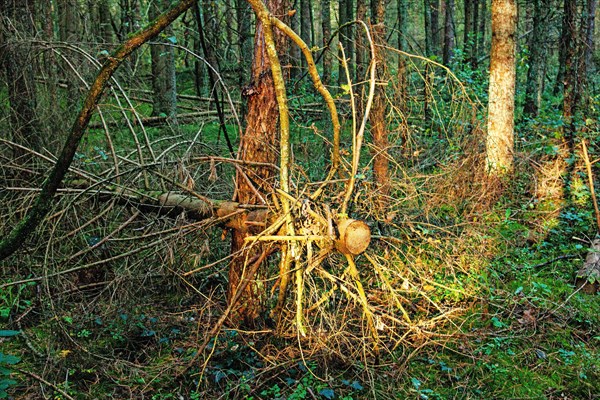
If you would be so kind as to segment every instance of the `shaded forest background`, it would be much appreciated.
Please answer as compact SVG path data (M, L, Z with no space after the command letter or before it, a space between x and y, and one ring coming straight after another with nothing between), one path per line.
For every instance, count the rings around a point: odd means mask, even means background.
M258 398L263 399L368 398L597 398L600 378L597 240L600 218L594 193L598 156L597 0L423 0L268 1L266 5L276 19L261 20L261 1L73 0L0 0L0 191L2 244L40 205L48 210L28 236L18 236L12 249L2 248L0 288L0 398ZM516 8L515 59L514 127L501 126L511 142L508 165L490 169L488 105L493 11L502 6ZM54 167L76 131L81 131L52 201L41 201ZM348 221L370 232L365 248L353 251L343 237ZM173 23L142 45L139 35L179 7ZM272 27L285 89L279 92L268 40ZM94 103L86 101L110 65L116 68ZM286 138L283 104L289 107L289 144ZM129 44L142 46L121 59ZM81 115L87 108L91 119L81 125Z

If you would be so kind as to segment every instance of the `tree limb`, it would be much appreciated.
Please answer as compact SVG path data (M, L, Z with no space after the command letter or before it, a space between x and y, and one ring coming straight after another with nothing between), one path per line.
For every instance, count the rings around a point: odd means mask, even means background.
M196 0L182 0L152 21L147 27L137 33L116 49L103 65L89 91L82 108L72 127L69 135L54 167L42 185L41 191L32 207L27 214L0 243L0 260L7 258L15 252L24 242L27 236L31 234L47 214L51 206L54 195L70 166L77 148L102 95L110 79L119 66L129 55L143 44L155 37L184 12L194 4Z

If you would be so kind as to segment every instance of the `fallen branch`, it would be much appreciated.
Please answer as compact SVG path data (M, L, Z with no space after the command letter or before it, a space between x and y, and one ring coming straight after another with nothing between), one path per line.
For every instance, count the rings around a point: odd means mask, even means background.
M41 192L27 214L0 243L0 261L10 256L24 243L26 238L33 232L51 208L53 198L72 162L76 151L108 83L120 64L134 51L142 45L155 37L196 2L194 0L181 0L120 46L108 57L90 89L81 109L54 167L42 185Z

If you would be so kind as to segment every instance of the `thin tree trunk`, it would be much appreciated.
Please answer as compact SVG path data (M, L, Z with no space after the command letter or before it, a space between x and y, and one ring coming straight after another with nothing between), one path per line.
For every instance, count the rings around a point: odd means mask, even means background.
M470 36L472 32L473 20L472 5L475 0L464 0L464 21L463 44L463 52L466 61L470 55Z
M341 26L348 22L347 11L347 0L339 0L338 8L339 16L338 18L339 22L339 26ZM347 83L345 72L342 61L338 65L338 85L341 86ZM348 40L346 34L348 29L341 29L338 36L340 43L346 53L348 45ZM338 51L338 57L341 59L342 55L341 51Z
M384 85L377 85L370 116L371 126L371 132L373 136L373 150L374 154L373 167L374 180L377 186L380 212L384 212L384 209L389 202L388 197L390 193L389 164L388 153L389 141L386 117L388 109ZM372 27L374 42L380 45L385 45L385 0L372 0L375 5L375 14L372 19L374 23ZM375 55L377 63L376 78L378 82L382 82L385 78L386 61L382 49L376 46L376 51Z
M2 0L0 4L0 15L2 19L0 23L6 46L0 46L0 59L6 74L8 90L8 101L10 105L10 115L12 138L15 142L33 150L40 150L42 142L40 135L36 113L36 92L33 67L34 63L31 44L26 38L33 38L36 34L33 20L35 13L34 0ZM25 157L28 153L15 149L15 158ZM25 159L19 161L25 163Z
M364 82L366 75L367 58L368 50L365 38L365 34L362 25L358 25L356 32L356 76L354 80L356 82ZM365 23L368 23L367 18L367 5L365 0L356 0L356 4L357 10L356 15L356 19ZM358 116L362 116L363 111L364 85L361 85L358 91L357 104L357 112Z
M309 47L309 48L313 46L312 39L311 10L310 12L311 6L310 0L301 0L301 13L300 19L301 29L301 33L300 35L302 39ZM306 61L303 56L301 64L303 68L307 67Z
M298 77L302 74L300 67L302 64L302 56L300 48L297 46L291 46L290 51L290 63L291 65L290 78L294 79ZM290 22L290 26L293 31L301 34L301 0L293 0L293 8L295 12L291 17Z
M453 52L455 45L454 17L455 11L455 4L454 0L446 0L445 14L444 31L443 63L448 66L452 60L453 56Z
M165 45L156 44L151 46L152 74L153 100L153 107L152 116L165 115L170 118L172 122L176 124L177 108L176 76L175 69L174 49L169 44L169 38L173 33L168 27L165 31L166 39L161 40ZM149 8L149 19L155 19L160 13L162 8L168 8L169 0L153 0Z
M79 30L80 21L79 20L79 9L77 0L61 0L58 2L60 15L59 19L60 23L59 27L60 39L76 47L80 45ZM70 63L65 63L63 70L65 71L65 77L67 84L67 101L69 105L69 109L77 109L76 103L80 96L79 88L81 84L78 79L76 72L71 69L81 67L80 58L76 52L70 52L68 55Z
M408 34L408 21L407 0L398 0L398 27L397 46L400 51L408 52L407 38ZM397 90L399 106L402 113L405 113L408 99L408 89L406 61L406 57L400 54L398 57L398 86ZM405 135L403 142L406 144L407 138Z
M424 0L424 21L425 43L425 56L429 56L433 55L433 44L431 20L431 0Z
M584 35L583 46L584 46L582 59L580 69L581 88L580 91L583 96L585 96L582 102L586 108L588 106L590 97L587 88L592 71L592 56L594 48L595 16L597 5L597 0L587 0L586 9L585 21L581 21L585 23L585 29L582 29Z
M487 166L489 175L496 178L512 172L513 166L514 120L514 112L516 69L515 62L517 9L515 0L492 0L492 45L490 63L489 101L488 110L488 128L486 146Z
M574 144L574 133L573 118L575 114L578 101L578 69L577 65L578 57L577 34L577 24L576 20L577 8L577 4L576 0L564 0L564 7L562 41L565 47L564 78L563 113L566 129L565 137L571 150Z
M480 0L479 22L477 30L478 53L480 54L485 51L485 47L486 27L486 22L488 18L487 11L487 0Z
M472 21L471 32L470 39L471 37L470 52L470 63L473 69L477 69L478 59L478 55L479 51L478 46L479 41L478 38L478 25L480 16L479 13L479 4L483 0L471 0L472 7Z
M529 54L530 52L529 68L527 74L525 101L523 112L523 116L528 117L534 117L538 116L539 106L537 98L540 82L542 57L545 52L544 49L546 37L542 34L544 21L542 21L543 13L545 11L547 4L543 4L543 0L533 0L533 26L531 36L529 42Z
M357 25L351 24L346 29L346 36L349 38L346 44L346 57L348 60L348 66L351 78L355 76L356 68L355 54ZM354 21L355 5L354 0L345 0L346 6L346 17L347 21Z
M440 0L429 0L430 4L430 18L431 40L431 48L432 54L439 57L440 53L440 31L439 24L440 4Z
M323 44L324 48L326 46L331 36L331 0L323 0L321 4L322 4L322 22ZM322 80L323 84L327 86L331 84L332 64L332 55L331 51L326 50L323 56L323 69Z

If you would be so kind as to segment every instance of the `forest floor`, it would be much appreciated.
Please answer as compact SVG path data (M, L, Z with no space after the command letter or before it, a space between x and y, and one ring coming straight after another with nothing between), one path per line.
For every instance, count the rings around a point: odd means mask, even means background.
M377 234L372 253L409 269L422 288L418 298L404 299L413 319L427 315L428 328L393 332L406 339L382 343L378 357L368 350L363 336L355 341L342 330L313 340L321 349L311 349L311 341L301 341L295 334L278 336L268 324L254 330L224 328L208 345L201 358L195 353L206 334L225 309L226 262L187 280L172 272L173 268L190 269L186 256L175 253L166 273L137 276L122 274L103 289L76 291L31 282L7 287L0 292L0 322L10 323L9 330L0 331L0 392L14 399L67 398L167 399L597 399L600 392L600 303L598 294L585 294L575 287L575 274L583 263L595 233L595 221L588 193L583 185L571 204L560 209L551 203L533 201L524 188L529 178L524 176L512 182L499 202L484 211L457 211L462 206L441 201L427 215L413 214L420 205L400 203L393 218L401 221ZM227 255L229 245L218 228L201 235L212 256L204 262ZM437 308L457 311L436 326ZM344 322L349 308L341 308L326 315ZM374 302L381 301L377 285L365 283ZM357 347L350 357L344 357L343 346ZM402 244L391 248L386 235ZM170 226L171 220L159 219L158 226ZM353 303L341 295L337 304ZM296 151L301 152L303 143L297 143ZM356 261L368 266L363 257ZM328 345L339 351L328 352Z

